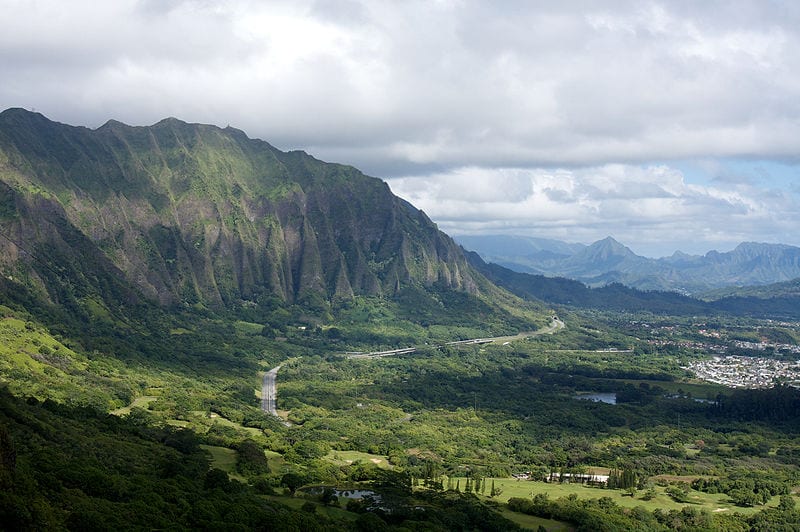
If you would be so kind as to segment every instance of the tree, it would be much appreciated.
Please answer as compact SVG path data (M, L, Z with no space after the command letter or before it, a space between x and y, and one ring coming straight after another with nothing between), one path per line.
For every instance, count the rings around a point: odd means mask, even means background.
M654 487L650 486L644 493L641 497L641 500L647 501L651 500L656 497L657 493Z
M731 490L728 494L734 504L738 506L749 507L754 506L760 502L758 495L752 491L744 488Z
M688 494L688 486L684 483L681 483L668 486L665 491L675 501L680 503L684 503L689 501Z
M320 500L325 505L338 505L338 497L336 496L336 492L333 488L327 487L323 491Z
M503 490L500 488L496 488L495 485L494 479L492 479L492 484L490 492L490 497L493 497L501 495Z
M289 490L292 496L298 488L305 484L305 478L296 473L290 472L283 475L281 479L281 485L286 486Z
M778 507L779 511L785 512L794 511L796 504L793 496L786 494L785 495L781 495L780 500Z
M243 474L251 474L255 475L269 473L269 466L263 449L256 443L252 440L247 439L241 442L237 447L237 461L236 466L238 471Z
M230 483L228 476L226 472L217 468L212 468L205 474L204 485L204 489L212 490L216 488L227 489Z

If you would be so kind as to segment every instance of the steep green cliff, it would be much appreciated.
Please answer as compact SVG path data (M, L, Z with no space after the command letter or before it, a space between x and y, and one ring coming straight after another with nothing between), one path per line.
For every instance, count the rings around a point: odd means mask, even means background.
M307 305L360 295L392 295L405 286L434 286L477 294L482 279L467 264L459 248L420 211L392 194L387 185L348 166L321 162L303 152L283 152L236 129L184 123L171 117L149 127L132 127L112 120L95 130L56 123L39 114L11 108L0 115L0 267L6 278L17 277L58 299L55 278L65 274L88 294L104 286L122 303L144 297L164 305L189 304L224 306L247 304L266 298Z

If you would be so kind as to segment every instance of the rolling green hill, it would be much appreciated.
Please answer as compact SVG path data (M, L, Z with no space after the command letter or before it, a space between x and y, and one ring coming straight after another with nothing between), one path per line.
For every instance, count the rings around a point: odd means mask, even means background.
M705 300L713 301L731 297L742 297L766 299L775 298L796 297L800 296L800 278L789 281L760 286L734 287L725 288L704 292L700 297Z

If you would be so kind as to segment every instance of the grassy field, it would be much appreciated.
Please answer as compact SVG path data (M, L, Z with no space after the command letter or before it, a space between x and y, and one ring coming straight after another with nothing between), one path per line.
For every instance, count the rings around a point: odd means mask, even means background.
M226 472L230 478L237 480L241 482L246 482L245 478L235 472L237 453L235 450L224 447L201 444L200 447L211 454L211 467L219 469Z
M252 427L246 427L236 422L230 420L212 411L209 416L213 423L234 428L235 429L247 433L252 437L258 436L263 433L260 429ZM202 416L206 414L201 412Z
M345 510L337 506L328 506L320 504L315 501L310 501L316 505L315 513L337 519L341 520L354 521L357 519L359 514ZM296 510L301 509L303 505L311 500L306 498L276 495L274 496L265 496L266 499L279 503Z
M142 408L147 410L149 403L157 399L157 396L142 396L135 398L130 405L111 411L110 413L115 415L122 416L128 415L131 411L132 408L137 407Z
M211 454L211 467L226 471L232 477L244 481L244 478L238 475L235 471L237 452L232 449L224 447L201 444L200 447L207 451ZM265 451L270 470L274 472L278 472L282 470L284 463L282 455L273 451Z
M496 478L487 480L487 482L494 481L496 487L503 490L501 494L494 499L501 502L507 502L509 498L516 497L529 499L540 493L546 493L552 500L575 493L579 497L585 499L598 499L602 497L610 497L617 505L625 507L631 507L641 506L650 511L657 509L670 510L674 509L679 510L684 507L689 506L714 512L738 512L744 514L750 514L760 511L765 507L744 508L736 506L730 502L728 496L723 494L709 494L690 490L689 495L690 503L679 503L675 501L664 492L664 488L660 486L655 487L657 495L649 501L641 500L641 491L634 497L627 496L620 490L596 488L575 484L567 484L549 483ZM770 507L776 506L779 501L779 497L775 497L765 506Z
M235 467L237 454L235 450L224 447L201 444L200 447L210 453L212 457L211 463L211 467L223 470L229 473L233 472Z
M259 335L262 331L265 325L250 322L241 321L234 322L234 327L237 333L241 335Z
M279 453L270 450L266 450L265 452L270 470L271 472L276 473L283 471L285 463L283 456Z
M370 462L383 469L390 469L394 467L388 462L387 457L358 451L343 451L330 451L324 458L338 465L349 465L353 463L361 461L366 463Z
M534 530L538 530L540 526L545 528L549 532L567 532L575 530L569 524L555 520L542 518L511 511L506 508L501 508L500 512L502 516L509 520L526 529Z

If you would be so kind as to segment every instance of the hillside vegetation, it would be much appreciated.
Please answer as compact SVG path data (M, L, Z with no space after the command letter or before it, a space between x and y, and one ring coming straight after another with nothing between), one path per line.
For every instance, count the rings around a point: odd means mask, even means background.
M385 183L346 166L324 163L302 152L282 152L235 129L184 123L170 118L149 127L132 127L111 121L95 131L51 122L41 115L14 108L0 114L0 218L4 232L0 244L2 270L41 289L54 299L57 281L51 278L64 270L80 288L102 284L104 298L113 295L117 304L128 304L140 295L166 305L235 306L261 304L271 299L313 307L359 295L393 295L406 285L438 286L477 294L489 287L467 265L458 247L420 211L392 194Z

